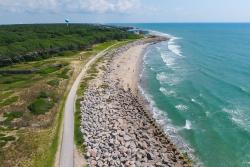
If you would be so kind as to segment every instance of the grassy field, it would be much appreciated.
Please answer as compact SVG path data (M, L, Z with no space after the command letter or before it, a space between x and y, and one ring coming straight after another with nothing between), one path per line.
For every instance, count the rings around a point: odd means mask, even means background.
M0 96L1 100L0 105L0 166L5 166L46 167L53 166L56 152L58 147L61 124L63 116L63 108L67 93L71 85L84 64L94 55L112 45L117 44L117 46L129 42L125 40L126 41L111 41L96 45L89 51L79 52L72 51L62 52L61 55L55 54L51 58L38 61L28 62L0 68L0 71L9 71L13 70L20 71L33 69L33 72L28 74L0 74ZM80 121L80 111L77 109L75 120L75 132L76 136L75 140L77 145L79 146L83 143L83 139L79 129ZM89 81L99 71L94 67L98 64L94 64L89 72L90 76L87 77ZM83 92L83 90L87 85L87 83L82 82L79 92ZM79 98L76 105L79 105Z
M70 80L70 76L75 72L77 72L72 66L76 64L82 64L79 60L80 53L73 53L68 60L56 57L49 59L33 62L23 63L2 68L0 70L18 70L37 69L36 72L28 74L1 74L0 87L0 94L1 98L0 109L0 133L2 137L0 139L0 166L48 166L43 164L50 161L49 160L52 154L49 154L50 150L53 145L57 127L59 120L58 112L63 100L63 95ZM85 56L86 60L90 56Z

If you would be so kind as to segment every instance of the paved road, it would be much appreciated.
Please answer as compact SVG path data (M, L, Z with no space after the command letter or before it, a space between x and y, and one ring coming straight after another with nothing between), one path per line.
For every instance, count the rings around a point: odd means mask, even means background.
M111 47L115 45L112 45L92 58L84 67L73 84L73 85L67 97L64 109L64 115L63 132L60 155L59 164L60 167L74 167L74 109L75 105L76 93L82 77L85 75L89 67L100 57L104 55L104 53Z

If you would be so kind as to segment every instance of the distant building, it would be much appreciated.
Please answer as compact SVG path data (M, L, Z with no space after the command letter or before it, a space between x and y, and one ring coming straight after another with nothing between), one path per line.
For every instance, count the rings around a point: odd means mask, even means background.
M143 35L147 35L150 33L147 31L136 28L133 28L128 30L129 32L133 32L134 34Z

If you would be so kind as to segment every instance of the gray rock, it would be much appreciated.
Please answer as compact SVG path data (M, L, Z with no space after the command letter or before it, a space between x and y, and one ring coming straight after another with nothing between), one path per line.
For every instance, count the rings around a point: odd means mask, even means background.
M102 167L103 166L103 162L100 160L99 160L97 165L99 166L97 167Z
M94 160L91 160L91 166L96 166L97 164L98 163Z
M127 141L131 140L131 137L127 135L125 135L124 138L125 141Z
M153 160L153 155L149 152L147 152L147 159L149 160Z

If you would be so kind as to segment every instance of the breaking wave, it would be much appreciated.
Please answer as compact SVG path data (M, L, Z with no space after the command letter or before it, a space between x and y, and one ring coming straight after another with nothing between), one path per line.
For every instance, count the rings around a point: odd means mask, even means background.
M183 56L182 53L181 48L178 44L177 46L176 41L182 38L176 37L174 36L169 34L163 33L156 31L151 31L153 30L149 31L152 33L150 34L162 36L169 38L168 45L168 49L170 50L175 54L179 56Z
M162 84L166 83L167 84L171 86L174 85L178 84L181 80L178 78L177 78L175 74L168 74L164 72L160 72L162 73L158 73L156 76L156 79Z
M180 111L187 111L188 110L188 106L181 104L177 105L174 107Z
M169 96L176 96L176 92L172 90L168 90L165 88L162 87L159 89L164 95Z
M156 105L154 101L150 95L146 93L145 92L141 86L139 84L139 89L142 96L146 101L148 104L149 111L150 111L153 117L164 131L172 142L182 151L188 153L194 158L194 150L189 147L187 143L185 143L183 139L177 134L177 131L181 129L171 124L171 120L169 119L168 118L167 113L159 109ZM189 124L188 127L190 127Z
M247 115L246 113L245 115L245 110L237 108L224 108L221 110L227 113L231 116L231 118L234 123L248 131L250 131L249 129L250 127L250 120L248 116Z

